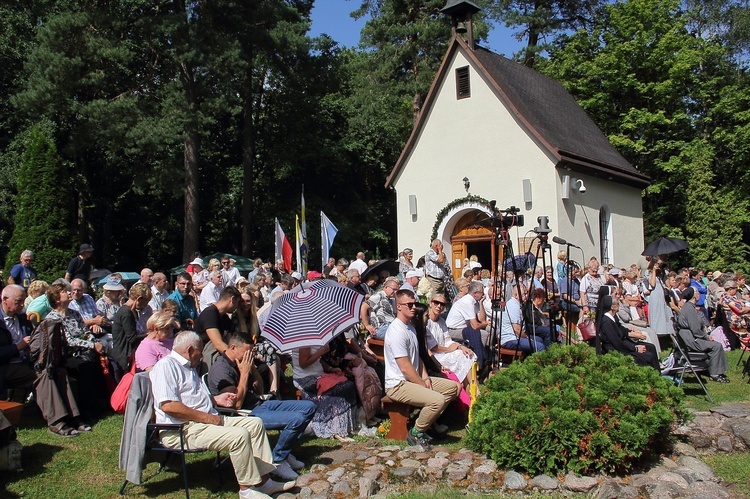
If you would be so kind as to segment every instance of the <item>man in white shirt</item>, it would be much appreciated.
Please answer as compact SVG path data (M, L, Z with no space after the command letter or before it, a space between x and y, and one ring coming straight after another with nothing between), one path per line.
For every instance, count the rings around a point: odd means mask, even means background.
M357 269L360 275L364 274L364 273L368 266L364 260L365 256L365 252L358 252L356 258L349 266L349 269Z
M209 282L203 289L200 295L199 302L201 311L206 309L210 305L218 301L221 292L223 288L222 283L222 274L220 270L212 270L209 275Z
M156 312L161 310L163 302L169 297L170 293L166 288L167 286L167 279L165 274L159 272L154 274L152 280L151 293L152 291L152 298L149 305L155 313Z
M223 284L225 286L235 286L237 280L240 276L240 272L236 267L232 265L232 261L230 257L225 254L221 259L221 268Z
M446 324L449 329L449 334L454 341L462 342L466 339L476 355L479 368L483 368L487 357L485 349L489 341L489 334L485 329L488 324L485 309L481 304L484 300L484 288L481 281L471 281L468 293L456 301L451 308L446 319Z
M416 330L411 322L415 315L416 298L414 294L407 290L399 290L396 294L397 316L387 330L384 345L385 371L385 392L392 400L417 407L422 407L413 428L408 433L407 440L410 445L419 445L426 451L430 449L425 433L429 430L451 401L457 397L460 391L460 384L447 379L430 377L420 358Z
M274 469L272 453L262 421L255 417L226 417L219 415L214 406L232 407L236 394L228 392L212 397L198 375L195 368L201 363L203 346L197 334L191 331L184 331L175 338L172 353L159 360L149 373L154 397L154 406L157 423L185 423L183 434L188 448L205 448L217 451L228 451L240 488L240 498L267 498L272 494L291 489L295 484L294 480L282 484L267 477ZM166 447L179 447L180 438L177 431L163 431L160 439Z
M151 287L154 275L154 273L151 269L147 268L141 269L139 281L136 282L147 284L150 288Z

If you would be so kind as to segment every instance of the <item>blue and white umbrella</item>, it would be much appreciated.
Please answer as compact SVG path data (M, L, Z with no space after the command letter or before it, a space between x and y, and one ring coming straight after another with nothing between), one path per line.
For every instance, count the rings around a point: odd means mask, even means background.
M337 335L360 321L360 310L364 296L349 288L331 280L319 280L300 285L279 297L259 318L263 337L267 339L283 352L303 347L318 347L326 344Z

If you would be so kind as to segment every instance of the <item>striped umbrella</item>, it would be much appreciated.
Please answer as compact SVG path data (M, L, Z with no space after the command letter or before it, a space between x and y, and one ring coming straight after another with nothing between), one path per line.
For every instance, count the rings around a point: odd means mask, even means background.
M299 285L278 298L259 318L263 337L269 340L282 352L288 351L302 347L316 347L325 345L335 336L359 322L360 310L364 297L355 291L332 280L319 280Z

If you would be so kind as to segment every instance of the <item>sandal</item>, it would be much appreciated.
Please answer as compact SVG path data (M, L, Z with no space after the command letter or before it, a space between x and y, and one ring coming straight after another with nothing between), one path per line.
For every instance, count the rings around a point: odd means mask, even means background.
M47 426L50 432L59 436L66 437L75 437L79 435L79 432L75 429L71 427L64 423L57 423L59 424Z
M71 423L71 426L76 429L79 433L92 431L92 427L89 425L80 421L79 419L73 419Z

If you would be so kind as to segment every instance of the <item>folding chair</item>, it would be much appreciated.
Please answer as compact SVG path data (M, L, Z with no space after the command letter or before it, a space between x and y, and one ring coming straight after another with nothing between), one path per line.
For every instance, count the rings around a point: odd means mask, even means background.
M688 351L678 334L671 332L670 337L673 343L673 352L675 359L674 365L666 374L673 376L679 373L679 379L678 384L682 385L685 373L687 371L691 372L696 378L709 401L714 402L701 378L699 373L708 372L708 355L703 352L692 352Z
M124 495L128 482L141 484L141 475L145 454L151 451L164 453L165 457L160 463L157 473L161 473L172 455L179 455L181 462L181 468L186 499L189 499L189 487L185 455L209 451L203 448L193 449L187 447L184 436L184 424L171 424L150 422L153 417L153 396L151 392L150 381L147 373L138 373L135 377L129 394L123 427L120 454L120 468L126 470L126 478L119 490L120 495ZM166 430L179 431L180 443L178 448L165 447L160 440L160 432ZM213 466L217 473L220 487L223 483L219 466L229 457L222 460L220 454L217 450ZM141 421L146 423L145 438L137 438L143 435Z

